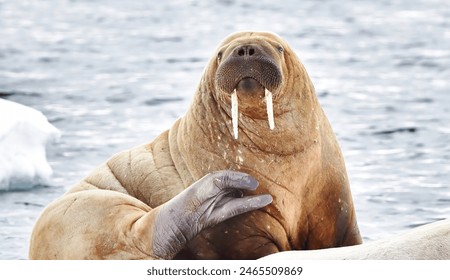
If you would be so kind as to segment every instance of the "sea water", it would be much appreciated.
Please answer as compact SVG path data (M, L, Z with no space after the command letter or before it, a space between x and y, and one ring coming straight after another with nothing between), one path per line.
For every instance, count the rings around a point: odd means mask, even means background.
M53 170L52 183L25 191L0 192L0 259L26 259L31 228L43 208L116 152L150 141L186 112L204 68L220 41L232 32L243 30L273 31L285 38L303 62L314 84L320 101L332 125L343 151L351 184L360 229L365 242L393 235L423 224L450 217L450 83L450 2L445 0L353 1L348 0L306 1L128 1L108 0L80 1L10 1L0 0L0 97L32 107L42 112L62 133L61 141L47 148L47 158Z

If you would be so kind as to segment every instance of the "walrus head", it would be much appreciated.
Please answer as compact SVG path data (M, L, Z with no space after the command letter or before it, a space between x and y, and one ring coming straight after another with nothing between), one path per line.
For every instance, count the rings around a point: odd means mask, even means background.
M207 83L209 91L220 106L232 120L232 133L237 140L237 130L243 128L243 118L247 117L252 122L251 129L259 129L259 123L263 124L266 130L272 130L272 136L288 128L284 123L282 127L276 124L282 122L279 117L287 112L302 111L294 114L298 116L308 110L309 104L304 104L305 98L315 99L314 89L305 70L295 54L286 42L275 34L266 32L238 32L227 37L220 45L205 72L202 83ZM301 96L304 92L306 96Z
M279 42L265 38L254 36L242 36L232 39L239 34L229 37L229 42L222 45L217 54L217 69L215 77L215 84L217 91L226 96L231 96L231 107L234 137L238 139L238 100L240 100L242 112L253 118L263 118L266 114L270 129L274 129L273 104L272 100L273 96L273 92L277 92L283 82L282 64L284 48ZM264 99L266 107L261 106L261 101Z
M285 41L277 35L269 32L238 32L229 36L219 45L204 72L192 108L197 123L204 122L203 128L208 128L208 136L215 142L219 137L230 136L221 139L231 145L239 144L253 150L263 150L267 152L281 154L289 154L303 149L317 138L317 128L318 117L321 113L314 108L320 108L313 86L305 69L295 53ZM282 141L285 145L276 145Z

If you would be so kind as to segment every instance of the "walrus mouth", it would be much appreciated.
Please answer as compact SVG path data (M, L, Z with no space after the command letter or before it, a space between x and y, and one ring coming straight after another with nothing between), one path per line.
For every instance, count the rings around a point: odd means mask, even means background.
M231 112L234 138L238 140L238 92L244 92L247 94L258 96L263 92L265 101L269 128L272 130L275 128L275 124L273 110L273 92L277 90L282 84L282 77L281 70L276 61L268 55L256 55L252 57L229 56L218 68L216 74L216 84L221 91L231 95Z

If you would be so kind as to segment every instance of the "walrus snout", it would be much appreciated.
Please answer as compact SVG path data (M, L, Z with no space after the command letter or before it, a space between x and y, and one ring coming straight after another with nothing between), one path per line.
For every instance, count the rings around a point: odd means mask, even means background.
M280 56L281 53L280 48L275 48L270 44L266 42L252 42L246 41L233 44L219 52L218 59L218 67L215 76L216 85L220 92L231 95L231 113L234 138L238 140L238 95L243 104L242 108L253 117L259 118L263 117L264 110L259 109L261 103L260 101L263 97L270 130L275 128L274 119L272 97L274 92L278 92L282 84L283 79Z
M216 84L221 91L228 93L232 93L245 78L250 78L258 82L263 87L272 92L279 88L282 83L282 74L280 65L269 50L262 46L257 44L246 44L236 46L229 54L228 56L224 57L217 70L216 75ZM251 85L249 82L247 85Z

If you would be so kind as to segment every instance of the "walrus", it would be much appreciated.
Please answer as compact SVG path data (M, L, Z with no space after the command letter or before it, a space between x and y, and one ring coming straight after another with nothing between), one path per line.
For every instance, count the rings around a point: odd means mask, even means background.
M29 254L30 259L255 259L281 251L316 249L360 244L361 240L343 157L334 133L319 103L312 83L303 65L288 44L276 34L264 32L240 32L231 35L223 41L205 69L191 104L185 115L151 142L114 155L66 193L44 209L32 232Z
M450 260L450 219L446 219L440 221L434 222L414 228L403 233L359 245L344 247L305 251L289 251L281 252L263 257L264 260L341 260L345 259L348 260Z

